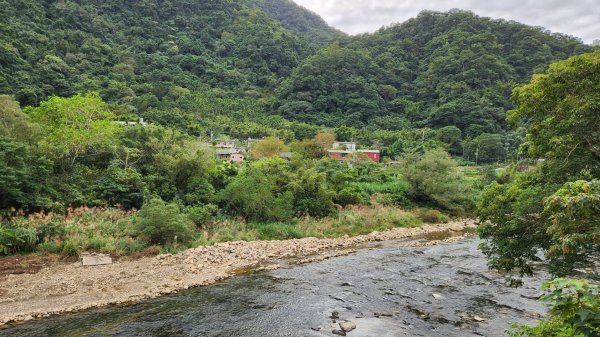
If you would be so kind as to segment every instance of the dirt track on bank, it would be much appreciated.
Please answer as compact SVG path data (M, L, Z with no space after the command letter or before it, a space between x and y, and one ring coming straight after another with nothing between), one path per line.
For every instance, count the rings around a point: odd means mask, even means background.
M299 263L318 261L332 257L349 254L356 245L368 242L406 238L431 233L462 230L476 226L473 220L465 220L445 224L425 225L418 228L399 228L379 233L350 237L327 239L308 238L282 241L263 241L222 243L214 246L191 249L172 255L160 255L132 261L124 261L102 266L84 267L77 263L68 263L52 265L34 274L12 274L0 279L0 326L13 322L25 321L57 314L110 305L128 303L172 293L193 287L208 285L249 270L272 269L278 268L282 258L293 258ZM425 244L435 244L434 240Z

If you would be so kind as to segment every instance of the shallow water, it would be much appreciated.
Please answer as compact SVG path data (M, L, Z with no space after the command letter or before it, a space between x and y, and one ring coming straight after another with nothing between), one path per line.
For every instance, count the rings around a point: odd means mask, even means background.
M346 256L306 265L292 266L270 272L253 273L231 279L216 285L195 289L129 306L98 309L30 322L0 331L0 336L232 336L240 337L277 336L334 336L331 331L338 326L329 317L333 311L339 312L340 319L347 319L356 323L357 329L347 334L352 337L373 336L502 336L511 322L532 323L536 313L544 313L545 309L534 297L539 294L539 287L544 275L540 275L537 279L526 279L524 287L517 289L505 287L503 276L488 270L484 258L478 250L476 238L428 247L407 247L408 241L393 241Z

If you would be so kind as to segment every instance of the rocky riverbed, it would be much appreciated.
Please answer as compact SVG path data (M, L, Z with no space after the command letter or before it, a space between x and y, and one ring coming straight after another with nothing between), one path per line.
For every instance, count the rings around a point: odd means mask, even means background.
M354 253L312 263L298 264L298 258L280 259L281 269L251 272L217 283L127 305L110 306L29 321L0 331L0 337L114 337L118 336L137 337L198 337L262 337L266 336L291 337L334 337L338 336L361 337L435 336L454 337L476 336L503 337L511 323L533 323L547 311L539 299L541 282L549 277L541 264L535 276L523 279L525 286L514 289L506 286L505 275L487 269L487 261L477 247L480 242L475 235L452 231L445 231L386 241L360 244Z
M214 246L191 249L172 255L164 255L132 261L126 261L102 266L84 267L77 263L55 265L41 270L34 274L9 275L0 281L0 326L17 322L43 318L62 313L73 312L91 308L139 301L177 292L194 287L212 284L224 279L253 270L278 269L283 259L290 258L299 263L320 261L336 256L349 255L358 245L370 242L406 238L420 235L440 233L451 231L457 232L476 227L473 220L465 220L446 224L427 225L417 228L399 228L384 232L352 237L329 239L306 238L297 240L241 242L222 243ZM434 238L423 245L430 245L439 242Z

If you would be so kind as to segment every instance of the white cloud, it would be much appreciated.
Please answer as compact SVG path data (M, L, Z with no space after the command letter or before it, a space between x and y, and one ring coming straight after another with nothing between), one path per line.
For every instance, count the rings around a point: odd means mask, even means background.
M422 10L446 11L455 8L470 10L481 16L513 20L530 25L544 27L553 32L562 33L578 37L589 43L596 39L600 39L600 0L594 0L437 0L293 0L299 4L319 14L331 25L350 34L355 34L374 31L383 26L405 21L410 18L415 16Z

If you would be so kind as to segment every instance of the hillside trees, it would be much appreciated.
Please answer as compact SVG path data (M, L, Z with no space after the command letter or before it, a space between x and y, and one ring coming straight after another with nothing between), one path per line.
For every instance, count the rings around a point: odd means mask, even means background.
M404 23L381 29L375 33L341 40L338 45L330 46L302 62L297 71L285 82L284 87L278 94L274 110L287 118L338 127L343 124L359 128L374 125L381 129L397 130L409 127L427 127L436 129L448 126L457 126L465 137L474 138L483 133L502 134L506 129L505 112L513 107L510 97L512 85L525 82L534 72L543 71L549 63L593 49L574 38L557 34L550 35L538 29L516 23L479 17L470 12L458 11L443 13L425 11ZM361 109L353 109L351 102L361 102ZM360 82L364 80L376 86L372 87Z
M356 127L363 127L371 118L385 113L384 101L374 83L378 70L368 54L340 47L337 43L323 49L300 65L284 83L279 93L275 108L278 113L287 118L314 124L322 124L328 126L339 126L343 124Z

